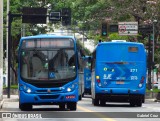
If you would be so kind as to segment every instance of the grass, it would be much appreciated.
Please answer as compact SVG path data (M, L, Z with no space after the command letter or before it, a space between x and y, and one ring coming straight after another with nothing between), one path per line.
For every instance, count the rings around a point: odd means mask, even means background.
M146 89L146 92L152 92L156 93L160 92L160 89L156 88L154 88L151 90Z
M10 88L13 89L18 89L18 85L11 85ZM3 89L6 89L8 87L4 86L3 85Z

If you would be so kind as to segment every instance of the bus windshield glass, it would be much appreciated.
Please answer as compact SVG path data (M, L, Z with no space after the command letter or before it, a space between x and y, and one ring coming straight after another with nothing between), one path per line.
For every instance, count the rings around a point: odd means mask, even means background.
M146 56L141 54L145 52L141 52L144 50L140 48L144 47L142 46L131 45L123 44L111 44L103 45L103 44L97 49L99 49L98 51L98 55L101 55L101 57L97 57L97 60L100 61L105 61L103 60L107 61L116 62L122 61L120 62L136 61L144 61L144 57L142 56Z
M76 66L74 44L72 40L70 39L59 39L61 40L55 39L35 39L33 40L26 40L28 41L23 40L20 55L20 67L21 77L25 80L50 80L60 80L72 78L76 77Z

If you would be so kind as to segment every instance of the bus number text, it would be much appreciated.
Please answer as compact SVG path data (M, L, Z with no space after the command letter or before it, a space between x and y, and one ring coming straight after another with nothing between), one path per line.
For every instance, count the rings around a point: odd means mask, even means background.
M130 69L130 72L138 72L138 69Z
M138 80L138 77L136 76L131 76L131 80Z

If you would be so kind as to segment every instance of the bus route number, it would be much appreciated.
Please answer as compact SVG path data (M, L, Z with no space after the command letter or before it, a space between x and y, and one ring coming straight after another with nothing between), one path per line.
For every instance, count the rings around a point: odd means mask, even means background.
M138 72L138 69L130 69L130 72Z
M138 77L136 76L131 76L131 80L138 80Z

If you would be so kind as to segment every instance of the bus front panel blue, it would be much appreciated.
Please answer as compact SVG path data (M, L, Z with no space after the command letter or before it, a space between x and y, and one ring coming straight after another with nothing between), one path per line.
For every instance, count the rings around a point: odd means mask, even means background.
M61 87L53 88L38 88L30 84L20 81L19 94L20 100L20 104L25 103L39 104L44 103L42 104L57 103L62 103L73 102L77 102L78 100L78 83L76 83L77 81L72 82L68 83L65 85ZM68 89L69 87L70 89L70 90Z

